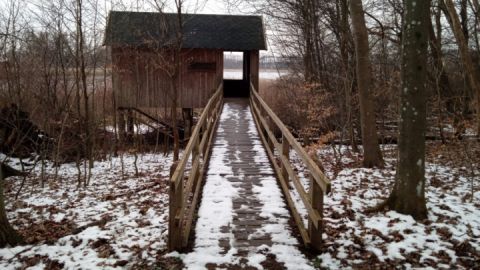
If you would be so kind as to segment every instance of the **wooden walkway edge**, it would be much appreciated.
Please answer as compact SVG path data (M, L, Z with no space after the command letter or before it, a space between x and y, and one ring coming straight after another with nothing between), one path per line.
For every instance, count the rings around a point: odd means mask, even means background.
M218 127L214 134L211 157L207 172L195 230L194 250L186 255L183 261L188 269L204 268L205 267L214 269L221 268L262 268L261 263L292 269L311 269L311 265L298 248L299 243L289 228L290 215L277 182L276 176L258 132L247 99L225 99Z

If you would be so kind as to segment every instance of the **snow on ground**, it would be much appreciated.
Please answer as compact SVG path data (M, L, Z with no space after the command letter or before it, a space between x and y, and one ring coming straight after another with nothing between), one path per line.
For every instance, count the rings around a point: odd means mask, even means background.
M344 155L340 163L332 162L333 153L330 145L320 151L319 155L332 181L332 193L325 197L325 248L316 260L316 264L328 269L396 267L401 266L407 269L422 267L429 269L472 269L480 267L480 194L478 190L478 182L480 178L479 163L476 159L476 170L472 176L467 168L451 162L441 162L444 155L429 157L426 164L427 185L426 189L427 207L429 212L428 220L419 223L409 216L390 211L370 214L366 214L365 210L374 206L386 199L394 182L396 147L391 145L385 147L386 165L384 169L366 169L360 167L359 157L349 154L344 150L340 153ZM470 199L472 181L474 181L476 192L472 203ZM436 145L429 145L428 149L433 149Z
M158 267L160 261L165 259L168 211L167 174L172 158L157 154L141 154L138 161L139 177L134 176L133 155L124 155L124 177L122 177L121 157L96 162L90 186L77 189L77 170L74 164L65 164L60 167L58 180L54 182L54 168L47 163L47 181L44 188L40 187L40 165L27 179L18 199L13 199L21 184L22 177L12 177L6 180L5 188L8 218L13 225L25 238L27 244L17 247L0 249L0 269L51 269L68 268L72 269L149 268ZM376 205L387 197L394 180L396 149L393 145L383 146L386 163L385 169L365 169L360 166L360 157L344 149L333 152L331 146L326 146L319 152L319 156L332 182L332 192L325 197L325 220L324 247L320 254L312 258L312 265L322 269L411 268L442 269L480 269L480 238L479 147L458 147L456 152L431 144L427 148L429 153L426 164L427 178L426 194L429 216L427 221L417 222L410 217L391 211L368 214L364 210ZM265 217L277 218L269 213L277 211L279 201L268 196L279 192L272 178L265 178L254 192L264 199ZM265 247L291 268L302 265L305 257L298 250L292 251L281 245ZM211 188L205 187L204 192L213 192L222 200L236 194L234 189L218 177L213 179ZM221 148L211 158L219 172L230 173ZM205 221L206 226L216 228L230 219L228 213L222 216L220 211L215 220ZM281 237L280 241L291 241L279 227L270 226L267 233ZM264 254L252 253L249 259L249 265L257 267L265 258ZM465 151L472 151L470 164L456 160L463 156ZM266 158L264 153L254 157L260 163ZM10 160L10 165L20 168L16 160ZM471 186L473 182L475 194L471 201ZM226 203L219 211L232 208ZM255 147L255 152L260 153L261 147ZM249 127L248 132L255 132L254 127ZM300 263L289 261L300 258ZM197 253L197 259L202 257L202 253ZM308 181L304 180L304 185L308 188Z
M11 269L32 267L29 269L56 269L60 268L75 269L107 269L118 267L131 268L140 265L144 266L155 265L159 254L165 252L168 223L168 192L166 192L168 171L171 163L171 155L166 157L161 154L143 154L138 157L139 174L136 178L133 162L134 157L130 155L123 156L124 172L122 177L121 157L117 157L104 161L95 162L90 185L85 188L77 188L77 170L75 164L65 164L60 167L58 180L54 182L54 169L49 163L46 170L48 179L44 189L39 184L40 166L38 166L27 180L18 200L13 199L20 186L22 178L12 177L6 180L6 196L8 217L13 226L24 236L27 244L13 248L0 248L0 269ZM16 167L20 165L11 159L10 164Z
M133 134L144 135L155 131L154 127L163 127L155 123L151 123L150 125L143 124L139 123L141 124L134 124L133 127ZM104 127L108 133L109 132L114 133L120 129L118 127L116 131L115 129L115 125L111 126L112 125Z

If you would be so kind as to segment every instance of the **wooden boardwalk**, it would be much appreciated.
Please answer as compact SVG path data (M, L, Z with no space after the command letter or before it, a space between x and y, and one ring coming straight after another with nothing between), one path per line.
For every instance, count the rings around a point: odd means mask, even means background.
M251 113L248 99L225 99L223 110L214 136L211 156L208 168L195 230L194 251L185 255L184 262L187 269L201 269L206 267L210 269L245 269L268 268L307 269L311 268L308 261L298 249L299 244L292 232L289 225L290 215L285 203L273 169L260 138Z

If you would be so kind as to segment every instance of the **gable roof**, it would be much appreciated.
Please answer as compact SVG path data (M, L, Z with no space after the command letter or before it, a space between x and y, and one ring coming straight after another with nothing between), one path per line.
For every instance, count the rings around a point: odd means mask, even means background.
M183 37L182 48L199 48L233 50L266 50L263 21L261 16L225 15L189 14L182 14L183 26ZM105 37L105 44L116 46L168 46L174 44L178 22L178 14L174 13L140 12L130 12L112 11L109 13Z

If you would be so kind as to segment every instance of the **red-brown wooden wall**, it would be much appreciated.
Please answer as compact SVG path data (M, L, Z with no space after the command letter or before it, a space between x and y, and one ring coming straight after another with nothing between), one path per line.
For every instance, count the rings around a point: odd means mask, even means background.
M168 57L168 55L146 49L122 48L112 48L112 57L113 89L115 93L117 107L157 108L166 107L170 107L172 98L172 78L165 73L165 68L172 68L172 65L166 65L169 61L161 60L162 55ZM178 107L183 108L201 108L205 106L208 100L223 79L223 50L203 49L183 49L181 52L181 64L180 81L178 96ZM215 63L215 70L191 70L190 63Z

